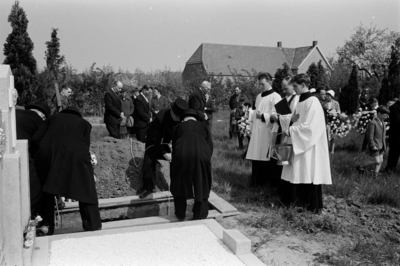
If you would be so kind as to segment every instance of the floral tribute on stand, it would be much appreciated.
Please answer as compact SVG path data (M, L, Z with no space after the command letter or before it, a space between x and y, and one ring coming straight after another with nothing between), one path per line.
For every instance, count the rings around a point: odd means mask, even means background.
M342 114L338 113L334 110L330 110L327 117L328 123L328 132L329 140L330 140L335 136L342 138L346 136L350 131L352 127L351 125L351 121L349 120L347 115L343 113Z
M242 119L238 122L238 127L241 135L245 137L249 136L250 138L251 136L250 122L248 118L244 116L244 117L240 118Z
M366 107L367 108L359 108L358 112L354 115L355 122L354 126L357 128L357 132L362 133L360 134L365 134L368 127L369 122L376 116L376 110L370 110Z

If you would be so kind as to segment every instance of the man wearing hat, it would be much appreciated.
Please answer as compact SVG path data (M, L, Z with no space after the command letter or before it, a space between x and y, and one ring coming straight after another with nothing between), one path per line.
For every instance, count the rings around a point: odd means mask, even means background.
M89 231L100 230L102 226L98 205L98 200L94 176L94 170L91 162L90 149L90 136L92 127L90 123L85 120L77 109L73 107L69 107L61 111L58 115L49 117L42 125L32 138L32 140L39 148L35 158L35 165L39 179L43 187L41 201L43 224L49 226L49 234L54 233L54 207L55 203L54 198L56 194L74 200L79 201L79 209L82 220L83 229Z
M32 138L35 133L50 114L51 110L47 104L43 102L38 102L25 107L25 110L21 109L16 109L16 119L17 139L20 140L24 139L28 140L29 162L30 190L31 212L32 217L38 215L39 211L39 203L41 191L41 187L40 182L37 175L36 170L33 159L36 152L36 149L32 142Z
M143 161L143 187L140 193L140 198L145 198L155 190L155 173L157 160L159 159L171 161L171 151L168 145L171 141L173 128L179 123L180 117L187 108L188 110L188 103L184 100L180 98L177 98L170 108L166 108L162 109L156 114L147 131L146 144L146 149Z

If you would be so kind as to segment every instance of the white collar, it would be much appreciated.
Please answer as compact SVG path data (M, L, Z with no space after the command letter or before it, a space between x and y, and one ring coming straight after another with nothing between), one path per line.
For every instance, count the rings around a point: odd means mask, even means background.
M184 122L189 121L187 120L192 120L197 121L194 117L188 116L184 118L183 121Z

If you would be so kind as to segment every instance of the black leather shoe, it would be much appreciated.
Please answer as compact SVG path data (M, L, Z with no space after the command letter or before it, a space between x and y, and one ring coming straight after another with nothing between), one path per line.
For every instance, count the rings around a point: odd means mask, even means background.
M357 171L358 171L359 175L363 175L365 173L365 169L364 168L363 169L360 165L356 167Z

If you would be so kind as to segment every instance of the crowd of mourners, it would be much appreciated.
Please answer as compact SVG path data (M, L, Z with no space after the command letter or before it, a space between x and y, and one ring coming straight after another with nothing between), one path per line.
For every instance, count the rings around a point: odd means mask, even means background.
M273 77L268 73L260 73L257 78L260 92L255 99L248 99L243 95L239 86L234 87L234 92L230 99L229 136L238 140L238 147L243 150L243 158L252 161L251 186L267 185L277 189L282 202L289 206L297 206L319 214L323 207L321 185L332 185L329 155L335 151L335 136L331 134L327 116L332 113L340 114L340 105L335 99L335 91L309 88L311 79L307 74L287 75L282 81L283 96L272 89ZM105 106L104 121L110 136L117 139L135 138L146 145L142 162L143 186L138 192L139 198L145 198L155 192L155 181L157 160L170 161L170 190L174 198L175 214L179 220L186 220L187 199L194 198L193 219L205 219L208 214L208 200L211 188L211 159L213 151L212 132L214 103L210 96L211 84L206 80L193 90L187 100L178 98L171 102L163 94L162 88L144 86L129 92L125 90L122 82L117 81L105 92L104 101ZM68 99L72 92L71 88L65 87L53 101L55 110L52 114L48 104L40 102L26 106L16 111L18 139L27 139L29 144L29 161L32 216L39 215L43 218L42 224L49 229L42 234L53 234L55 209L59 207L57 196L78 201L84 231L98 230L102 228L90 151L91 124L84 119L77 108L70 106ZM369 167L373 167L374 176L378 176L384 153L388 150L385 120L390 119L389 156L386 171L395 172L400 153L400 101L395 99L386 106L379 106L376 100L364 95L360 97L360 105L375 114L368 126L363 146L374 159L356 167L361 175ZM244 139L248 144L244 150Z

